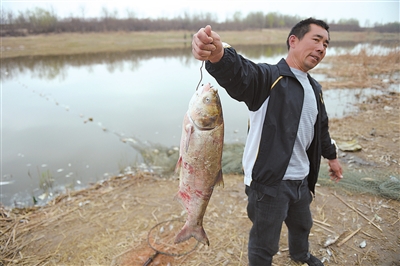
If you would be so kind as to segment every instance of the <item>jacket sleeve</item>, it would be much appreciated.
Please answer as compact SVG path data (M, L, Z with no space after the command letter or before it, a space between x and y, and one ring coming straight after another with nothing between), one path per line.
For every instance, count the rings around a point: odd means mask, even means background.
M207 61L206 66L207 71L213 76L221 87L225 88L228 94L233 98L239 101L245 102L250 111L257 111L269 95L269 89L271 85L271 72L269 64L257 64L249 60L244 58L240 55L232 48L225 48L224 55L220 61L214 64Z
M329 120L326 112L322 91L320 91L320 95L321 107L320 111L322 112L321 121L321 148L322 156L327 159L336 159L337 155L336 146L334 142L331 138L329 132Z

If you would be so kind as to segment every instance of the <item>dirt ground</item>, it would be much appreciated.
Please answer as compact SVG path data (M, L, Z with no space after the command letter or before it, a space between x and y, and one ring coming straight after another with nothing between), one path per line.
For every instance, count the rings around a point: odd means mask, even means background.
M204 221L204 227L210 240L210 247L199 244L192 240L178 245L172 244L173 237L183 224L185 214L178 202L173 199L178 189L179 181L175 178L163 178L148 174L139 173L131 175L121 175L82 191L68 191L43 207L12 209L0 208L0 265L214 265L247 265L247 241L250 224L246 212L247 199L244 195L243 175L224 175L225 186L216 188L208 206ZM329 181L317 185L315 201L311 204L314 221L310 241L311 252L324 261L325 265L380 265L389 266L400 265L400 201L372 195L355 193ZM344 177L348 172L368 169L389 174L399 178L400 104L399 93L388 92L360 104L359 111L348 117L330 120L331 136L340 142L355 141L362 147L360 152L340 152L340 159L345 170ZM380 87L383 91L392 83L399 84L399 54L392 58L381 56L378 60L365 55L361 58L339 57L327 60L334 67L328 71L337 75L352 77L323 84L324 88ZM286 229L283 225L279 252L274 258L273 265L296 265L289 259ZM327 175L325 161L321 168L321 173ZM383 65L390 65L391 69L381 72ZM380 77L371 78L371 71Z
M177 245L172 244L173 236L183 224L184 214L180 205L173 199L178 187L178 180L162 179L149 175L131 175L118 177L83 191L74 192L61 196L46 207L11 211L2 210L1 229L8 237L2 241L2 254L6 255L2 260L3 265L247 265L247 240L250 224L246 214L246 199L241 175L225 175L225 186L216 188L209 204L204 221L204 227L210 239L210 246L199 245L193 250L196 244L193 240ZM367 195L351 194L334 186L330 187L317 186L316 198L312 205L314 224L310 238L310 247L313 254L324 260L326 265L399 265L400 257L400 235L399 230L400 202ZM283 226L279 253L274 258L274 265L295 265L288 257L286 230ZM179 255L191 251L189 254L176 257L158 254L150 247L149 243L160 252ZM171 236L162 232L171 232ZM366 247L360 247L364 242Z

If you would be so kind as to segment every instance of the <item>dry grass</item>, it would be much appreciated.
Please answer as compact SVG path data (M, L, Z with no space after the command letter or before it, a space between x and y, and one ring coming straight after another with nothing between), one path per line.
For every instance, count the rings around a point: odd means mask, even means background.
M346 32L332 31L330 34L331 39L332 43L337 42L347 42L362 43L378 41L384 41L399 40L399 33L381 33L372 31L358 32Z
M1 253L5 255L1 263L13 265L39 265L43 262L53 265L65 264L74 265L100 265L109 264L115 256L128 248L131 248L141 242L150 226L152 215L145 210L163 206L151 195L151 191L141 189L144 176L140 175L134 177L130 176L117 177L86 190L69 192L56 198L45 207L33 209L15 209L10 213L2 209L2 226ZM146 177L147 185L161 186L150 177Z
M140 174L135 176L120 176L86 190L65 193L54 200L47 206L33 209L17 209L9 210L1 209L0 230L1 263L8 265L142 265L151 260L151 265L216 265L247 265L247 241L250 224L246 214L246 198L241 175L225 175L225 188L217 187L209 204L204 221L204 226L210 240L210 246L199 245L193 252L179 257L168 256L161 254L155 257L155 251L148 246L147 239L150 231L160 222L185 217L181 207L173 198L178 188L178 180L157 179L153 176ZM311 204L315 222L310 239L311 252L318 257L329 259L324 265L397 265L390 263L399 259L400 236L398 230L400 203L364 195L352 195L326 187L318 187L316 201ZM274 265L296 265L289 258L287 246L287 232L284 226L281 237L280 252L274 258ZM192 249L194 241L177 245L159 245L160 251L174 253L184 253ZM367 249L360 248L359 243L367 240ZM174 226L177 231L184 223L176 222ZM371 225L371 221L378 226Z
M326 68L318 68L312 72L324 74L327 76L326 81L322 81L321 84L325 90L333 88L369 88L384 89L391 84L398 84L399 80L400 64L400 51L394 49L385 54L380 53L372 54L367 49L363 49L357 54L352 54L348 53L325 58L323 63L330 66Z
M95 53L119 51L144 50L159 48L172 48L183 47L191 44L191 38L190 33L186 32L111 32L107 33L90 33L86 34L74 33L59 34L39 35L32 35L25 37L8 37L2 38L2 58L16 57L21 56L54 55L81 54L88 53Z
M193 32L177 31L170 31L166 32L122 32L90 33L86 34L74 33L53 34L45 35L32 35L25 37L1 37L1 57L6 58L24 56L51 55L59 55L127 51L137 50L180 48L186 47L190 49ZM273 29L254 31L224 31L220 32L216 29L220 35L223 41L236 45L261 44L284 44L286 40L289 29ZM384 34L372 32L359 32L355 33L345 32L331 32L331 39L337 42L360 42L389 39L394 40L398 39L398 35L394 34Z

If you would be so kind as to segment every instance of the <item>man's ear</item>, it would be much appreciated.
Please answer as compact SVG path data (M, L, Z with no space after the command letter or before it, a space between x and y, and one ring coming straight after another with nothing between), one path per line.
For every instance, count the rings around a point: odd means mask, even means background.
M292 48L297 44L298 40L298 38L294 35L290 35L288 39L288 41L290 48Z

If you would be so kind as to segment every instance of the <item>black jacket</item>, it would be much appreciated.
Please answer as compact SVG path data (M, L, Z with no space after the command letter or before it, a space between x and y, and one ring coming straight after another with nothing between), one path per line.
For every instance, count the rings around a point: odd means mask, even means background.
M291 157L300 119L304 96L303 87L292 72L284 59L275 65L265 64L257 64L242 57L232 48L226 48L223 58L219 62L214 64L207 62L206 69L217 81L220 86L224 87L230 96L236 100L245 102L250 111L257 111L269 96L269 101L261 135L261 139L257 157L253 167L251 187L259 191L272 196L276 196L278 187L285 173ZM317 100L318 114L314 129L314 138L307 152L310 165L308 180L309 189L314 193L320 167L321 155L328 159L336 159L336 146L332 142L328 130L328 119L324 103L320 84L308 75L309 80L314 91ZM282 77L271 90L271 87L281 75Z

